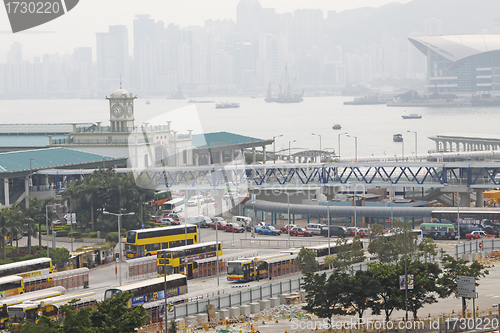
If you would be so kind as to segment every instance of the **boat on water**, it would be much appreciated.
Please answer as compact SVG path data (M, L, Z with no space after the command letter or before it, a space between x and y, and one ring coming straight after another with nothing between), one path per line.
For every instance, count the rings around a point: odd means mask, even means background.
M299 103L303 101L303 97L304 91L300 92L292 92L293 86L295 79L293 81L291 85L290 83L288 73L287 66L285 66L284 72L281 80L279 86L279 94L272 94L271 81L269 84L267 93L265 99L266 102L285 103Z
M187 102L190 103L215 103L215 101L203 100L193 100L191 99Z
M150 104L150 101L148 99L145 104Z
M235 102L224 102L220 103L217 103L215 107L216 108L239 108L240 106L240 104Z
M334 124L332 127L332 129L336 130L340 130L342 128L340 124Z
M386 104L386 101L379 99L379 97L377 96L371 95L369 96L365 96L354 98L354 100L353 101L349 101L342 103L345 105L371 105L382 104Z
M394 134L393 137L393 141L396 142L401 142L403 141L403 137L402 134Z
M412 113L413 114L406 115L402 115L402 118L405 119L421 119L422 117L421 115Z

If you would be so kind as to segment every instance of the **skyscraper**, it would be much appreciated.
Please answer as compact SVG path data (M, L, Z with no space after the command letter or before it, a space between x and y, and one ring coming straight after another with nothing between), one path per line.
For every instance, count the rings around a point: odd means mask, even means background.
M99 91L108 92L119 87L121 78L122 85L128 83L130 76L129 56L128 45L128 30L126 26L122 25L109 26L109 32L105 33L96 33L97 76Z

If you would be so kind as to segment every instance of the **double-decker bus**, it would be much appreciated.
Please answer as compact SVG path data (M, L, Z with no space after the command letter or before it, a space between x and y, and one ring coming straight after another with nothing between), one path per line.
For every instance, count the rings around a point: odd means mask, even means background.
M38 258L24 261L6 264L0 266L0 277L3 277L15 275L25 278L34 276L51 274L53 271L52 264L52 260L49 258Z
M150 201L149 204L152 208L153 207L155 210L161 208L164 203L171 199L171 192L168 190L164 190L166 191L159 191L154 194L154 200Z
M104 300L110 299L119 293L128 292L133 295L129 302L129 306L132 307L139 306L145 303L160 300L165 298L165 279L166 281L166 291L167 297L170 297L184 294L188 292L187 280L186 276L179 274L174 274L166 277L152 279L131 284L119 287L111 288L106 290L104 296Z
M196 278L199 276L197 260L201 259L210 258L218 256L222 256L222 247L220 243L212 242L207 242L205 243L201 243L190 245L167 249L162 249L157 252L157 265L158 277L162 276L166 273L167 275L174 274L182 274L186 275L188 279Z
M164 214L173 213L179 213L183 211L185 206L185 202L184 198L177 198L170 200L163 203L162 207L162 211Z
M164 227L147 229L129 230L127 234L125 249L127 258L138 258L146 256L156 255L158 250L172 248L186 245L197 244L199 241L198 227L196 225L187 224L181 225Z
M3 298L17 295L25 293L24 292L24 285L23 278L19 276L6 276L0 278L0 297Z
M28 301L43 299L57 296L64 295L66 290L63 286L56 287L47 289L33 292L12 297L8 297L0 301L0 329L4 329L6 325L5 324L9 316L8 313L8 307Z

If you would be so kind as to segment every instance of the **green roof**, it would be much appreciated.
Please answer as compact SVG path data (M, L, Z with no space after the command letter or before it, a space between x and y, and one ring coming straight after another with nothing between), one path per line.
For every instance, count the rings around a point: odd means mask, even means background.
M30 170L30 161L31 163L31 173L41 169L62 168L76 168L86 166L93 163L102 163L103 159L108 160L117 160L116 158L92 153L84 152L72 149L56 147L58 148L49 148L0 153L0 173L20 173L29 174Z
M236 134L227 132L217 132L213 133L210 133L193 135L193 148L211 148L236 144L254 143L260 142L265 140L260 139Z

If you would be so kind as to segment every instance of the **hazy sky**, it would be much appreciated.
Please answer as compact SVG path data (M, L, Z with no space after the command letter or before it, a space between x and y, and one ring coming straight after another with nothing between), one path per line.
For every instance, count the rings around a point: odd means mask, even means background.
M110 25L127 25L129 29L129 37L132 38L132 22L136 14L150 14L154 20L163 20L165 24L174 23L182 26L195 25L202 26L206 19L231 19L236 20L236 6L240 0L111 0L80 0L79 4L72 10L65 15L42 25L20 33L12 34L5 8L0 10L0 62L4 62L6 52L14 41L22 42L25 57L29 59L34 55L41 56L46 53L63 53L71 52L77 47L83 46L95 48L95 32L107 32ZM296 9L321 9L325 11L330 10L342 11L366 6L377 7L394 2L406 3L411 0L267 0L259 0L263 8L275 8L278 13L291 12Z

